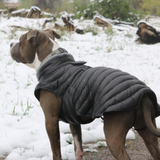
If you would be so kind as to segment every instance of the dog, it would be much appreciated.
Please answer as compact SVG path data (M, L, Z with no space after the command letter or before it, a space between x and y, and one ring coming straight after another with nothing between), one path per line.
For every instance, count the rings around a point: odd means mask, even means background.
M108 147L114 157L118 160L128 160L130 159L125 149L126 135L130 128L134 127L143 139L152 157L156 160L160 160L160 150L158 144L158 137L160 137L160 130L156 129L155 118L160 115L160 108L157 102L155 93L142 82L135 77L127 73L110 68L98 67L93 68L84 64L86 63L82 61L75 61L72 55L68 53L65 49L59 47L58 43L55 40L55 38L59 39L60 35L54 31L49 29L47 30L30 30L19 38L19 42L13 43L10 44L10 50L11 56L16 62L25 64L30 67L35 69L37 73L37 77L39 82L35 90L35 95L39 101L45 116L45 121L46 129L50 142L54 160L62 160L60 145L59 120L69 123L74 142L75 160L84 160L81 131L81 124L91 123L96 117L103 117L104 123L104 131Z

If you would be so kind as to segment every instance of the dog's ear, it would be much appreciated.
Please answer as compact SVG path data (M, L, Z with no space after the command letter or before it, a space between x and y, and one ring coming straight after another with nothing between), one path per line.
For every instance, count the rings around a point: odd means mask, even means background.
M48 32L53 40L56 39L54 38L60 39L61 37L58 33L53 30L48 29L44 31L47 32Z
M29 41L35 38L36 38L37 34L39 31L37 30L30 30L27 34L27 40L29 40Z
M52 29L52 33L55 38L60 39L62 37L60 35L53 30Z

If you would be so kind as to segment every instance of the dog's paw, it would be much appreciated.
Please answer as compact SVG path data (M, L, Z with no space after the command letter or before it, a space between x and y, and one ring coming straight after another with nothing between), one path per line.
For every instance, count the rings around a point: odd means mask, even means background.
M76 156L75 160L85 160L83 156L83 152L82 151L78 151L76 154Z
M75 160L85 160L85 158L81 157L77 158L76 156Z

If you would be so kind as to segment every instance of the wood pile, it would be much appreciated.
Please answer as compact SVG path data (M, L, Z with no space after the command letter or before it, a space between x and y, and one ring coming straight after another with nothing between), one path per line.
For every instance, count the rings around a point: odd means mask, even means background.
M36 19L37 18L43 18L54 17L54 15L53 14L41 11L41 9L35 6L33 6L29 9L24 9L24 8L14 11L11 12L11 16L16 17L21 17L32 18Z
M138 27L138 29L136 33L139 37L137 40L137 41L148 44L152 44L160 42L160 31L157 31L156 29L146 22L142 21L139 22L137 26L134 23L121 21L117 20L113 20L109 19L97 14L98 15L95 15L92 22L97 25L99 26L106 27L109 29L111 28L120 31L125 31L129 32L131 30L136 30L135 26L136 27ZM74 31L78 33L79 34L83 34L85 29L82 27L78 25L80 24L81 26L81 20L79 20L79 24L75 24L71 17L68 13L65 12L61 13L61 17L56 19L53 14L48 13L41 11L41 9L35 6L33 6L29 9L22 9L14 11L11 12L11 16L16 17L35 18L33 19L42 18L46 17L45 18L42 27L45 28L47 23L51 23L56 29L62 30L65 28L69 31ZM3 17L6 13L7 15L7 10L0 10L1 17L2 15ZM27 29L20 26L10 26L13 27L20 28L24 30ZM15 10L15 7L8 6L8 8L12 9L14 8Z
M53 23L51 22L55 21L54 24L54 28L61 30L61 29L65 27L68 31L74 31L78 33L78 34L82 34L84 33L84 29L82 27L78 26L75 25L70 16L70 15L65 12L63 13L62 14L60 20L61 18L62 22L58 22L54 17L54 21L53 19L46 19L43 25L43 27L45 27L47 23Z

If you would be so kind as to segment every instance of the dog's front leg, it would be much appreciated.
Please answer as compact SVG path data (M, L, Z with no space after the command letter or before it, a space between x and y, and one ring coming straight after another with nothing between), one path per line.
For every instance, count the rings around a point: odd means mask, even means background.
M59 98L50 92L43 90L41 90L40 99L40 103L44 113L45 117L45 121L47 133L49 138L53 154L53 160L61 160L62 158L61 159L60 142L60 137L59 126L59 122L60 106L61 102L60 98Z
M83 151L82 142L81 127L80 125L76 125L70 124L70 128L72 133L74 142L75 154L76 157L75 160L83 160Z

